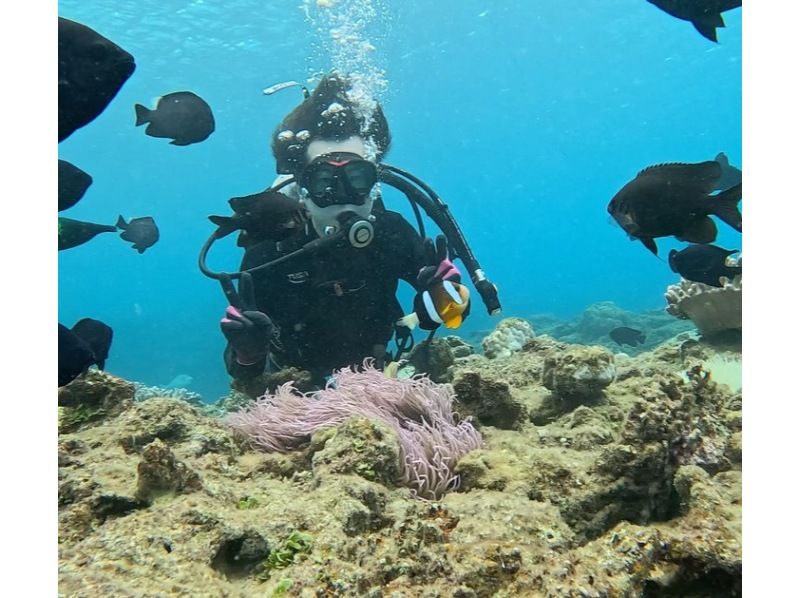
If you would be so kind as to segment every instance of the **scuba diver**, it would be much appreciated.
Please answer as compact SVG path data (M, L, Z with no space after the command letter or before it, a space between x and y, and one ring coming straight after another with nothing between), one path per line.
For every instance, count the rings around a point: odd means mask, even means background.
M418 326L433 335L442 324L449 328L458 328L470 311L470 294L451 258L461 258L491 314L499 312L496 289L485 277L444 203L423 183L408 173L381 163L392 142L388 124L379 103L374 102L365 110L349 98L351 80L334 72L324 77L312 94L304 88L304 101L285 117L273 133L271 146L279 176L270 188L258 194L230 199L233 217L209 216L218 227L201 250L200 267L204 274L220 281L229 303L219 326L228 343L223 356L228 373L236 380L245 381L292 366L309 372L318 387L338 368L361 365L366 358L373 358L380 368L413 345L412 329ZM239 230L238 245L245 249L239 273L214 273L204 263L212 242ZM386 209L380 190L382 182L399 189L407 195L416 215L419 232L397 212ZM405 315L395 294L402 279L416 290L413 312ZM434 240L426 238L419 205L445 233ZM394 358L387 347L394 335L398 350ZM238 291L233 285L232 278L239 278ZM280 89L297 84L275 86Z

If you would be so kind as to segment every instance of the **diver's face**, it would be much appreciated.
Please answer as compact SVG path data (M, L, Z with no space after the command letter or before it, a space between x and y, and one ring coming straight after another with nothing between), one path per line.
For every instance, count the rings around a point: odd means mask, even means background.
M369 218L377 191L377 170L375 164L365 159L366 151L363 139L359 137L352 137L340 142L319 140L312 141L307 148L307 167L296 177L301 191L301 201L305 206L315 229L320 236L327 235L337 231L340 227L339 216L346 212L351 212L362 218Z
M360 206L365 203L377 181L377 169L375 164L354 153L344 152L335 152L318 156L306 167L298 177L298 182L308 199L322 208L334 205L346 205L350 204Z

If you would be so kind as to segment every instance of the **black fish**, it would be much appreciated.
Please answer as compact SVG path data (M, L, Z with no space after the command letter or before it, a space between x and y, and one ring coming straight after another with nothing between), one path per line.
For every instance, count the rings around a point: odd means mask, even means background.
M277 191L267 190L260 193L247 196L230 198L229 203L234 211L234 216L209 216L210 220L219 227L217 235L221 238L236 230L241 230L237 245L245 247L267 240L278 241L286 239L300 226L305 222L304 212L300 203Z
M728 250L712 245L691 245L681 251L671 250L669 254L669 264L673 272L680 274L684 279L702 283L712 286L721 287L719 280L723 276L731 279L735 276L743 274L741 266L726 266L726 258L739 250Z
M75 205L83 196L88 188L93 182L92 177L80 169L68 162L59 159L58 164L58 212L63 211Z
M113 332L112 328L101 321L89 318L82 318L70 330L88 345L92 352L94 357L94 362L100 369L104 369L106 358L107 360L113 337Z
M58 323L58 386L62 387L76 378L95 362L95 357L89 345L76 334L63 325Z
M59 71L58 75L59 143L70 136L74 131L95 119L107 106L134 71L135 65L133 56L109 40L85 25L59 17L58 40Z
M700 34L713 42L717 42L717 35L716 28L725 26L721 13L742 6L742 0L648 0L648 1L674 17L691 22Z
M652 166L643 170L617 193L608 205L608 211L616 221L631 237L639 240L653 253L657 255L657 248L654 237L674 236L680 240L696 243L712 243L717 237L717 228L709 214L717 216L740 233L742 229L742 217L737 205L741 199L742 188L741 183L716 195L710 195L722 176L722 168L716 160L692 164L667 164Z
M135 218L126 223L120 214L116 226L124 231L120 236L122 239L133 243L133 247L141 254L148 248L154 245L159 240L159 231L153 217L145 217Z
M715 185L715 189L722 191L729 189L742 182L742 171L729 163L727 156L723 153L719 153L714 160L719 163L722 168L722 174L719 180Z
M109 232L116 232L117 228L109 225L103 225L60 217L58 219L58 250L60 251L78 246L87 242L100 233Z
M641 331L628 327L618 327L610 331L609 334L613 341L620 345L626 344L630 346L635 347L640 344L644 344L645 340L645 336Z
M192 92L183 91L168 94L158 99L155 110L151 110L140 104L135 104L136 120L136 127L150 122L144 133L153 137L174 139L170 143L174 145L183 146L203 141L215 130L215 121L209 105L201 98Z

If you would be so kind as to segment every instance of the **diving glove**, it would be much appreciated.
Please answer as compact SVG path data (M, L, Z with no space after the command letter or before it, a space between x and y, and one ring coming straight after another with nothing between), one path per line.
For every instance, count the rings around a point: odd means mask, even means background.
M447 280L457 283L461 283L461 274L457 267L449 260L448 253L447 240L444 235L437 235L435 242L427 237L424 242L424 249L428 265L420 269L417 278L417 289L427 289L439 282Z
M273 332L273 323L267 315L259 311L249 310L241 312L233 306L228 306L224 318L220 321L221 330L235 352L237 361L241 365L253 365L265 357L268 351L268 344Z
M419 270L416 287L418 291L414 299L414 310L395 323L413 330L417 326L425 330L433 331L443 324L448 328L458 328L469 313L470 305L469 291L466 286L460 284L461 274L457 267L449 260L446 237L439 235L435 242L430 239L425 239L425 249L427 265Z
M231 298L232 305L228 306L224 316L220 322L221 331L228 341L235 354L237 362L241 365L252 365L265 358L268 352L269 343L274 335L275 328L270 318L264 313L256 309L252 279L250 273L243 273L240 280L238 293L233 294Z

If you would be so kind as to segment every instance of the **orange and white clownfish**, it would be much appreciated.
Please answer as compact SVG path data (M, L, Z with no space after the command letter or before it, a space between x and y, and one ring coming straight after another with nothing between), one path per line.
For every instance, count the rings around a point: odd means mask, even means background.
M469 291L467 287L459 283L447 280L437 283L427 290L416 295L414 301L414 311L397 321L397 324L412 329L418 326L425 330L433 330L442 324L451 329L457 328L461 325L469 307Z

